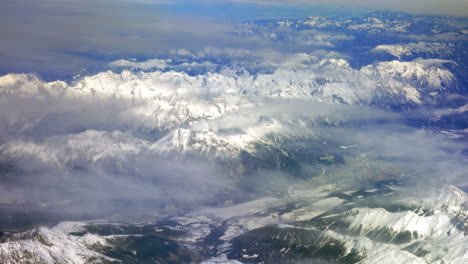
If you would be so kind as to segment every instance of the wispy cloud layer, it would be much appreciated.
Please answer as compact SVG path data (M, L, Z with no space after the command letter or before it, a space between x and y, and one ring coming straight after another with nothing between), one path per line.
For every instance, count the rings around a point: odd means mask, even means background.
M203 47L212 43L220 45L243 45L251 47L259 41L240 40L224 33L232 31L230 25L209 22L205 19L188 15L176 15L156 5L132 4L120 1L60 1L46 0L44 1L7 1L3 3L0 12L0 19L2 40L0 44L1 55L0 72L4 73L15 72L32 72L45 70L49 73L77 73L81 70L91 70L97 66L115 59L125 57L151 57L165 53L170 49L181 47Z

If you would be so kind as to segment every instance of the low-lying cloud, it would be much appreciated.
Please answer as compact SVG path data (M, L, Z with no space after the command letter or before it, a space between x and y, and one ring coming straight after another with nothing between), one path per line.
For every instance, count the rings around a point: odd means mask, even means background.
M158 211L167 207L182 210L202 204L223 203L216 198L219 193L227 193L233 186L232 181L210 161L177 159L161 155L151 150L152 143L161 137L161 131L153 130L144 123L145 116L135 114L135 105L125 100L105 100L98 104L92 103L92 98L71 99L4 96L2 103L2 113L0 117L2 121L0 155L1 173L0 200L50 205L64 204L63 212L76 212L92 214L110 212L121 214L142 213L144 209L153 209Z

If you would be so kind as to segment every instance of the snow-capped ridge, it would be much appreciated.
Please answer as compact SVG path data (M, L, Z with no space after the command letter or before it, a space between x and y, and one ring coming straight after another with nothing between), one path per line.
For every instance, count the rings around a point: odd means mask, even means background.
M373 209L367 208L356 208L349 212L350 215L349 220L351 223L350 228L353 230L359 230L365 234L370 231L382 229L389 229L394 233L393 236L396 237L399 233L406 232L410 232L412 239L425 239L431 236L436 237L446 233L452 229L451 220L450 216L442 214L423 216L410 211L391 213L382 208L377 208Z
M417 56L420 57L421 55L442 57L451 55L454 51L454 45L452 44L441 43L429 42L418 42L416 43L401 44L387 45L379 45L372 49L372 52L385 52L390 54L400 59Z
M436 192L435 197L431 200L435 203L431 206L433 206L433 210L441 210L444 208L454 212L458 212L460 210L468 210L468 194L462 190L452 185L446 184ZM468 211L465 212L468 214Z
M122 59L113 62L108 65L111 67L129 69L136 70L140 69L143 70L158 69L162 69L162 70L168 67L168 63L172 62L170 60L150 59L150 60L139 62L131 61Z
M92 247L102 247L107 246L107 241L103 238L96 235L88 234L82 237L76 237L44 227L37 228L26 232L15 234L5 242L0 244L0 259L5 263L29 263L33 261L36 263L45 263L49 264L60 263L87 264L85 263L101 263L104 261L114 261L114 259L108 257L89 248Z
M227 67L217 73L208 72L202 75L192 76L185 73L172 70L168 71L136 72L125 70L119 73L107 71L78 79L69 85L62 82L44 82L36 77L27 75L9 75L1 77L0 92L12 95L45 96L52 96L56 98L73 98L87 96L99 100L122 99L148 105L147 114L163 108L164 112L173 109L177 112L183 108L195 114L194 110L200 107L200 112L209 112L212 102L205 98L209 97L223 100L225 96L248 98L255 96L290 98L302 98L317 99L325 102L336 103L359 104L365 102L382 101L419 104L430 101L425 98L429 92L457 88L455 77L451 72L444 68L443 64L454 62L439 60L416 60L409 62L390 61L366 66L358 70L352 69L347 61L342 59L323 59L317 62L306 54L299 54L292 61L305 60L312 64L306 67L294 66L287 61L270 73L249 74L246 70L242 75L232 74ZM215 113L211 116L219 116L221 113ZM185 99L184 105L178 102Z

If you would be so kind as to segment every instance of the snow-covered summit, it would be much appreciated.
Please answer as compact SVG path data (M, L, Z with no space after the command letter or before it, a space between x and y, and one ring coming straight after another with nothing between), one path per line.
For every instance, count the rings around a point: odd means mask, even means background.
M427 57L447 57L451 55L454 51L454 45L450 43L424 42L418 42L416 43L401 44L387 45L379 45L375 47L372 51L377 53L380 52L386 52L400 59L410 58L415 56L420 57L422 56Z
M12 235L4 239L0 245L0 258L4 264L25 263L45 263L49 264L60 263L71 263L75 264L96 263L100 263L108 261L113 261L113 259L95 251L91 248L97 248L107 246L107 241L103 238L99 236L91 234L87 234L81 237L76 237L44 227L40 227L26 232Z

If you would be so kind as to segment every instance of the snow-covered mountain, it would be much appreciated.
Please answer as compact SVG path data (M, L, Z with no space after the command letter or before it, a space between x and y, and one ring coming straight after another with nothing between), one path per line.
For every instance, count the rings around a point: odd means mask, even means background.
M96 104L119 105L112 114L118 121L114 123L146 131L165 131L165 136L143 140L113 133L110 138L116 137L119 143L124 137L133 142L127 147L119 146L135 153L148 150L158 153L171 152L190 152L223 159L236 159L243 150L253 154L255 146L259 144L278 148L278 144L270 141L269 135L280 135L285 138L302 138L317 139L317 120L336 118L326 111L326 104L376 105L381 107L431 104L442 93L456 91L459 87L455 76L443 66L454 62L438 60L417 60L409 62L382 62L366 66L358 70L352 68L344 59L320 59L304 54L308 64L280 65L271 73L238 75L226 70L215 73L191 76L183 72L168 71L132 72L125 70L119 73L109 71L82 78L70 84L58 81L46 83L31 75L8 75L0 78L0 92L6 100L27 100L32 98L48 106L48 101L66 105L70 102L92 102L90 107L96 107ZM57 111L64 111L60 109L43 109L44 112L18 113L3 118L8 130L20 129L24 131L33 130ZM52 160L54 151L46 150L48 143L20 142L16 141L1 147L3 154L14 158L19 152L33 152L40 157L45 152ZM89 132L65 139L75 152L88 145L76 137L92 142L97 135L103 135L107 146L112 144L102 132ZM309 113L292 111L291 105L269 100L303 100L296 103L306 109L315 104ZM90 154L83 155L85 159L96 160L105 153ZM287 110L273 110L275 105L283 105ZM331 125L342 118L328 121ZM290 111L289 115L284 116L284 111ZM98 147L91 142L91 149ZM246 125L239 128L238 122ZM121 153L108 150L107 153ZM55 142L60 136L50 140Z

